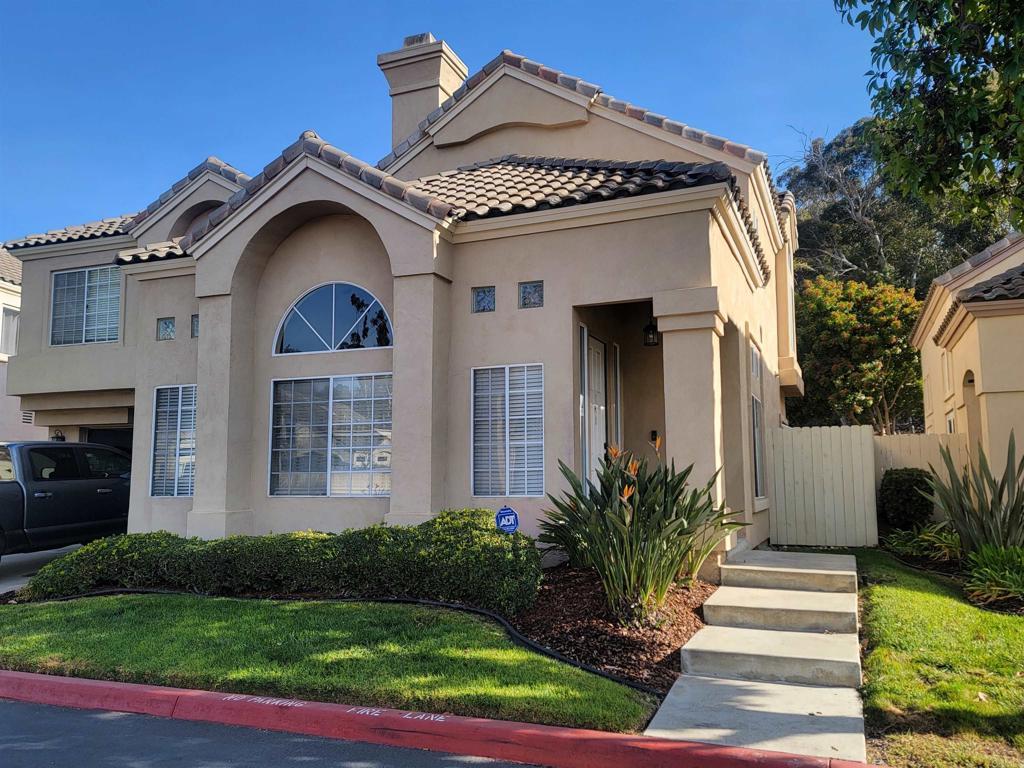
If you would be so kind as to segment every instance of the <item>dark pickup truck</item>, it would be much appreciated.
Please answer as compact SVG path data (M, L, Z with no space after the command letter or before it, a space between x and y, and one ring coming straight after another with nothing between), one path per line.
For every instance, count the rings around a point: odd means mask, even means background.
M131 459L126 453L107 446L87 443L53 442L0 442L0 555L57 548L127 531Z

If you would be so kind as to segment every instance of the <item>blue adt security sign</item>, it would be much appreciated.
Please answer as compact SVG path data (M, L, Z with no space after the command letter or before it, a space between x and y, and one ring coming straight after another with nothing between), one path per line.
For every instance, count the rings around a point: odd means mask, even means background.
M519 526L519 521L517 513L511 507L505 506L498 510L495 516L496 526L502 531L509 534L515 533Z

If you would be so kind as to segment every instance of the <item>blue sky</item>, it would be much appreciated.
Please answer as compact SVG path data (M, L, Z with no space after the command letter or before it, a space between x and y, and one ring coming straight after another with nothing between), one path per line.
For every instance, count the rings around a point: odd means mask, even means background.
M33 2L0 0L0 240L140 209L209 154L254 174L307 127L355 156L374 163L389 150L390 108L386 83L375 62L375 54L399 48L405 35L428 30L449 43L474 72L504 47L602 86L607 92L684 122L768 152L776 169L800 154L804 134L831 135L870 111L863 73L869 68L869 37L841 22L829 0L715 0L711 2L461 2L271 2L262 0L157 2L110 0Z

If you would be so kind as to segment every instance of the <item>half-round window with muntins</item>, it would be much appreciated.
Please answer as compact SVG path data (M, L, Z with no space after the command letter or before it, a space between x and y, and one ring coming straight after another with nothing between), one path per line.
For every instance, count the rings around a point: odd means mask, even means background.
M316 287L298 300L288 312L281 326L275 345L275 354L315 353L341 350L392 347L393 343L392 324L383 306L377 298L361 287L347 283L333 283Z

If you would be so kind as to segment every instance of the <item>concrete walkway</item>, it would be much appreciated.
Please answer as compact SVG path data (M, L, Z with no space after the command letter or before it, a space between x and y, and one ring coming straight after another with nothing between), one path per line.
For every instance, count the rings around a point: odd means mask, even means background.
M18 589L28 583L29 579L44 565L62 555L77 549L78 544L58 549L39 552L9 555L3 555L0 559L0 593Z
M681 649L683 674L671 690L646 731L647 735L858 761L867 760L862 709L858 690L861 674L857 629L856 560L851 556L755 551L744 552L722 567L722 585L703 607L707 625Z

